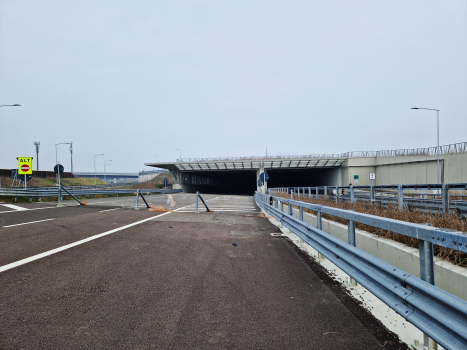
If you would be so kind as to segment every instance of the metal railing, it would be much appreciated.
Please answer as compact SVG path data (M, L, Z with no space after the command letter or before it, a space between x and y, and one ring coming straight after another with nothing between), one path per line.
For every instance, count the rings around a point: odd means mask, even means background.
M405 149L393 150L367 151L357 151L347 152L340 154L317 154L295 155L260 156L227 157L201 158L187 158L177 159L178 162L193 162L216 161L240 161L263 160L288 159L307 158L341 158L364 157L383 157L406 156L432 156L437 155L437 151L438 147L430 147L428 148ZM439 154L447 154L467 152L467 142L461 142L461 143L439 146Z
M434 286L434 269L433 244L467 253L467 233L455 232L412 223L297 201L255 192L255 199L258 205L364 287L404 318L447 349L467 349L467 302L449 293ZM355 247L356 243L355 226L357 222L419 239L421 280ZM322 230L322 214L327 214L348 220L348 244ZM317 227L311 226L303 221L304 208L316 213ZM293 216L293 206L298 208L298 218ZM288 213L283 212L284 203L288 205Z
M391 206L396 206L400 209L404 208L435 212L438 211L448 213L452 210L456 210L459 215L463 216L467 216L467 202L464 195L449 194L449 191L455 190L460 191L467 190L467 183L461 183L457 184L443 184L393 185L371 186L329 186L307 187L290 187L272 188L268 190L270 194L277 193L290 193L292 190L295 196L305 196L311 198L330 198L342 202L364 202L371 203L385 207ZM438 193L408 193L403 191L435 191Z
M184 192L180 189L105 189L101 188L75 189L68 187L61 187L67 189L69 193L73 194L75 196L95 195L130 194L136 194L137 192L148 193L160 193L164 194ZM0 196L29 197L55 197L60 195L60 187L44 188L39 188L34 188L23 189L17 188L0 188Z

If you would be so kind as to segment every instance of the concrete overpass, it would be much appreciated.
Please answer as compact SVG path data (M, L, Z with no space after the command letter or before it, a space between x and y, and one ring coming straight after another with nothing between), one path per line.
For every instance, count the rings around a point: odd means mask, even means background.
M180 159L176 162L158 163L145 163L145 165L170 170L175 182L174 188L181 188L186 192L200 191L206 193L251 193L259 189L257 185L260 172L266 172L270 176L267 186L272 187L327 186L370 185L369 174L376 173L375 185L437 183L437 147L427 148L361 152L349 152L340 154L261 157L211 158ZM440 177L441 183L456 183L467 182L467 142L455 144L440 147Z

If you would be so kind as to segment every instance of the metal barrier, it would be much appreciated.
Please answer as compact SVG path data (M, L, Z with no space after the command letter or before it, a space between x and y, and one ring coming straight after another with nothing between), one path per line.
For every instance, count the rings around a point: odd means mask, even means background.
M201 199L202 202L205 207L207 212L211 212L211 211L202 197L199 192L196 192L196 208L195 213L197 214L199 213L199 209L198 198Z
M268 189L269 193L290 193L291 188L295 195L317 198L333 198L337 201L344 201L355 202L360 201L369 202L385 206L391 205L398 206L401 210L405 207L416 208L423 210L439 211L448 212L453 208L462 216L467 216L467 202L462 195L452 195L455 197L461 197L461 200L450 200L449 195L449 190L467 190L467 183L459 183L457 184L431 184L409 185L392 185L370 186L329 186L307 187L296 187L274 188ZM434 190L441 193L434 194L420 193L421 194L409 193L403 193L409 190ZM422 196L425 198L415 198L415 196Z
M67 186L67 192L71 195L77 196L88 195L99 195L106 194L104 195L119 194L134 194L138 191L145 193L160 193L162 194L179 193L184 191L180 189L133 189L96 189L92 188L88 189L72 189ZM54 197L59 196L60 192L60 187L54 187L52 188L28 188L27 190L14 188L12 189L8 189L0 188L0 196L31 197L46 197L50 196ZM66 189L63 186L62 189Z
M467 233L455 232L412 223L297 201L263 194L256 192L255 199L258 205L311 246L367 289L409 322L447 349L467 349L467 302L434 286L434 272L432 243L441 246L467 253ZM355 222L383 229L418 239L420 243L420 265L422 280L403 271L355 247ZM349 245L321 230L323 213L339 217L348 220L349 234ZM317 214L317 228L303 222L303 209L309 209ZM299 208L299 218L293 217L293 205ZM289 206L288 214L283 212L284 202Z

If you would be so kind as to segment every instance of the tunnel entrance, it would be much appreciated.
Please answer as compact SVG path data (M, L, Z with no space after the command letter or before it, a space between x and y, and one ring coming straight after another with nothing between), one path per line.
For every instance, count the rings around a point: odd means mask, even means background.
M257 188L256 170L230 170L228 171L195 171L196 175L209 177L213 179L214 185L198 185L182 184L183 192L192 193L198 191L202 193L219 194L230 194L253 195ZM281 187L297 187L320 186L334 186L339 185L339 168L307 168L303 169L265 169L269 175L268 188Z
M256 190L256 170L239 170L235 171L196 171L196 174L200 176L212 177L214 185L186 185L182 184L182 189L188 193L194 193L198 190L200 193L219 194L229 194L252 195Z

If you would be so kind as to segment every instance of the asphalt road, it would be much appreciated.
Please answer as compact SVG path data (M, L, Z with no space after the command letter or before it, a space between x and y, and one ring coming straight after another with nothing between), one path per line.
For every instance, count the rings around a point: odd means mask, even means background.
M343 300L286 239L276 238L270 234L279 232L255 206L251 197L233 196L206 196L207 205L214 211L194 213L195 196L181 195L148 196L149 201L158 211L134 210L135 201L110 198L90 200L87 206L72 205L58 208L49 203L35 204L16 204L21 210L0 205L0 282L0 348L7 349L372 349L396 348L379 323L354 305L350 308Z

